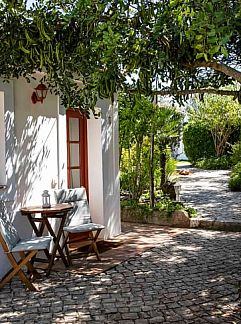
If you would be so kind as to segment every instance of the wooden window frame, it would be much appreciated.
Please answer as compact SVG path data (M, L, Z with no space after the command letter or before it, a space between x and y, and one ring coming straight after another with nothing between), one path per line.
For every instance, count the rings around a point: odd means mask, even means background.
M81 112L71 109L67 109L66 112L67 139L67 172L68 184L68 188L70 188L71 184L71 170L77 169L79 170L80 168L80 185L85 187L88 194L88 158L87 135L87 118L81 114ZM72 118L78 118L79 124L79 141L71 141L70 138L69 119ZM70 166L70 144L79 144L79 166Z

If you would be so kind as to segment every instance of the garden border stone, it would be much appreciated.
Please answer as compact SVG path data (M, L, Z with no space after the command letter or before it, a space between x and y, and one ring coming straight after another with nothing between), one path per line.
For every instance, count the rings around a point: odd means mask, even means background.
M168 215L168 213L164 211L162 212L157 210L148 212L142 208L138 208L127 206L121 208L121 220L125 222L129 222L146 224L150 224L164 226L166 226L188 228L190 227L190 219L188 214L186 211L180 210L175 211L170 215Z

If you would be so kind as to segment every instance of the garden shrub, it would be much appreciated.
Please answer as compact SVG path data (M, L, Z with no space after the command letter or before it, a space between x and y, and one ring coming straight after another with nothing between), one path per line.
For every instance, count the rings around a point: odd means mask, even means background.
M187 124L184 126L183 139L185 153L187 156L190 162L195 164L196 161L200 159L207 158L214 156L215 156L215 149L211 133L205 124L198 122L194 121L196 122L191 122Z
M236 143L238 143L241 139L241 126L237 126L235 127L234 128L232 134L230 136L229 140L228 140L231 146ZM230 153L232 153L231 151ZM230 152L230 149L229 150Z
M138 210L144 213L144 215L146 214L150 214L154 211L166 212L168 214L167 215L171 216L174 211L181 211L179 210L185 211L188 213L190 218L192 217L196 217L197 216L197 212L194 208L186 206L183 202L179 202L171 200L169 196L164 194L159 195L159 199L154 208L150 208L148 203L146 202L138 202L131 200L132 199L128 200L121 201L121 207L124 208L128 207L134 209Z
M137 202L143 193L148 192L149 197L149 154L149 141L145 141L143 145L141 157L141 161L137 162L135 159L135 147L134 145L130 151L131 155L131 159L129 159L128 154L128 150L123 149L121 165L120 179L121 191L125 192L125 196L129 196L131 198L135 197ZM166 165L166 169L165 169L167 181L171 180L176 170L177 161L171 157L171 148L166 148L165 150L167 157ZM162 171L160 167L159 162L156 155L154 163L155 165L154 175L155 181L155 188L159 188ZM137 163L141 163L141 167L142 168L138 169L139 175L139 181L136 180L138 175L136 165ZM136 185L138 181L138 186Z
M241 163L241 142L238 142L232 145L232 154L231 159L232 165L235 165L239 163L240 161Z
M232 163L231 162L231 157L229 156L223 155L223 156L216 158L218 157L213 157L200 160L195 163L195 166L201 169L210 170L226 170L230 169Z
M228 185L231 191L241 191L241 162L238 162L233 168L230 177Z
M230 178L228 184L229 187L231 191L241 191L241 175L236 174L231 177Z
M232 170L231 175L234 174L241 174L241 161L239 162L234 166L233 166Z

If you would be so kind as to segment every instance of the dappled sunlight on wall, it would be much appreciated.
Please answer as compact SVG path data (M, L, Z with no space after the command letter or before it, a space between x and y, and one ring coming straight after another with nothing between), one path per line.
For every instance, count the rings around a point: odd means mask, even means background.
M34 205L43 203L41 195L44 189L51 189L59 187L58 170L67 173L64 169L66 158L66 154L63 154L63 150L58 153L58 144L63 142L65 146L67 141L58 138L58 131L67 132L63 121L59 130L58 121L58 111L59 107L58 98L54 95L49 93L44 103L33 105L30 98L35 84L32 83L28 84L22 79L10 81L9 83L0 83L0 98L4 96L4 101L2 105L2 115L4 115L4 132L2 128L2 137L5 148L4 157L0 165L4 167L3 178L6 177L6 183L2 183L5 187L0 190L0 200L5 202L9 218L13 222L22 238L28 237L32 232L31 227L26 217L23 217L19 211L20 207L26 205ZM9 264L6 260L0 247L0 277L8 270ZM58 162L59 154L61 154L61 163L59 167ZM65 121L64 109L61 117ZM54 203L54 196L50 202Z
M104 207L105 205L104 213L106 229L106 237L118 235L121 231L120 224L120 207L119 184L119 157L118 134L118 113L117 104L116 100L113 104L109 104L109 107L105 109L102 109L102 139L103 161L103 170L104 174L103 178L104 184L104 201L105 199Z
M24 79L14 80L14 100L15 122L16 148L16 200L19 207L26 205L40 204L42 191L57 186L58 180L58 138L57 126L58 110L58 98L49 92L43 103L32 104L31 97L34 88L39 84L41 75L36 75L36 80L31 81L31 83L27 83Z
M42 116L35 118L31 116L27 116L26 121L22 130L21 138L18 138L16 171L17 185L18 188L17 193L17 200L22 206L27 204L29 201L34 202L41 202L41 194L43 189L50 188L55 183L54 176L55 178L57 173L56 150L56 144L54 148L56 136L56 118L49 118ZM55 171L54 165L56 165L56 169Z
M8 110L5 114L5 143L6 147L5 156L5 165L7 184L6 182L7 187L2 198L4 198L8 200L10 200L14 199L15 195L15 174L14 170L16 161L16 140L14 130L14 113Z
M2 186L6 185L6 176L5 157L5 129L4 110L4 92L2 91L0 91L0 186Z
M111 145L113 137L113 129L114 125L113 124L113 108L111 104L110 104L108 108L104 109L103 108L101 109L102 115L102 138L103 148L104 152L107 152L111 147Z
M113 183L115 175L114 169L115 167L115 152L114 143L115 129L116 125L114 124L115 122L113 117L114 109L113 105L109 104L108 108L102 109L102 150L104 155L103 156L103 163L104 165L108 165L108 169L104 169L105 174L104 177L104 189L108 196L109 195L113 195L114 191L114 183Z

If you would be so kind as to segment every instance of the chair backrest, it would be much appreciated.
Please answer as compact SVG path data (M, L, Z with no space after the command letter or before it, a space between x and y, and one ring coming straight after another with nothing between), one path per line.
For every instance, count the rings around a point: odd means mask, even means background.
M69 213L68 220L66 225L71 226L72 226L91 223L92 222L90 214L88 201L87 198L86 191L84 187L79 187L81 188L65 189L54 190L56 202L59 203L68 203L72 204L73 208Z
M12 222L10 222L6 207L4 203L5 202L0 201L0 241L3 247L4 252L6 252L11 251L20 240L20 238L16 229L13 225Z

